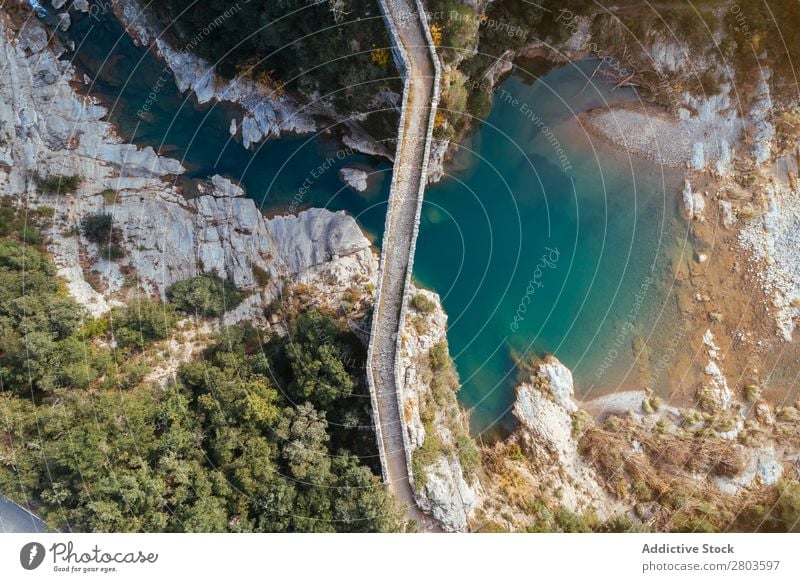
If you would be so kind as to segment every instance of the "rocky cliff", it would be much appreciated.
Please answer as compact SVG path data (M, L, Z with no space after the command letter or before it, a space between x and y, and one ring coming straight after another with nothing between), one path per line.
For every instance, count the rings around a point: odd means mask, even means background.
M436 294L428 291L412 289L408 299L411 305L403 333L399 371L402 411L405 418L414 475L417 502L421 509L433 516L449 531L465 531L479 502L481 487L477 477L477 449L468 432L468 418L457 401L458 379L447 350L447 317ZM472 467L465 468L464 461L473 463Z
M166 177L184 172L179 162L156 155L153 150L122 143L109 123L103 121L105 108L76 93L71 84L75 72L68 62L57 59L61 51L56 40L48 41L44 28L34 19L19 26L4 14L0 23L0 49L5 67L0 82L0 133L0 186L2 194L33 205L52 207L54 216L48 242L59 270L71 293L97 316L138 288L157 296L176 281L204 273L217 273L251 295L229 319L263 318L263 307L280 295L286 282L313 283L321 297L334 304L353 283L373 280L378 265L370 245L351 216L319 209L266 221L252 200L244 197L242 189L224 177L214 176L199 188L201 195L187 200ZM126 256L113 260L103 256L98 245L86 239L78 227L84 217L99 213L111 214ZM42 188L43 179L76 176L80 182L75 191L49 192Z

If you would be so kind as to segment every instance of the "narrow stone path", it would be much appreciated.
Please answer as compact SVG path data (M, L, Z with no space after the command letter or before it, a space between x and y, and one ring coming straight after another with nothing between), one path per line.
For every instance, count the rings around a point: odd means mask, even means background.
M384 480L388 483L395 496L406 509L408 519L414 519L420 531L440 531L436 522L420 510L415 502L410 464L405 443L405 425L399 400L396 372L403 304L410 281L421 204L426 180L426 172L435 103L435 84L439 81L432 48L429 44L417 5L413 0L381 0L388 25L405 54L407 82L387 213L375 310L373 317L368 374L373 395Z

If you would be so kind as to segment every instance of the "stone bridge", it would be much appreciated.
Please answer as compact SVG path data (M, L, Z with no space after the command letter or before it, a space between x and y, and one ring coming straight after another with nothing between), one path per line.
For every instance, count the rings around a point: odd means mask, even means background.
M415 501L412 469L399 389L401 383L397 374L402 335L401 330L407 307L406 295L411 284L412 267L427 174L433 126L438 100L440 70L421 0L380 0L384 18L393 40L395 60L405 78L397 146L384 233L368 357L368 376L384 481L388 483L395 496L405 507L408 518L416 521L418 529L429 532L440 529L434 520L421 512Z

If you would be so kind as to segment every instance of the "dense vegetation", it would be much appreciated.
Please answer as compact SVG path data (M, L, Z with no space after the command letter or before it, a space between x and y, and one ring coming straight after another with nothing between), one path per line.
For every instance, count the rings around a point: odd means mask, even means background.
M241 294L231 283L217 276L207 275L202 275L186 280L177 282L167 290L167 296L177 309L186 313L204 317L221 316L224 312L234 309L242 300Z
M253 0L249 2L232 4L227 0L214 0L203 2L195 0L167 0L149 4L164 21L172 24L170 30L177 38L177 47L185 46L216 64L220 73L228 77L245 74L260 78L289 91L297 90L309 96L317 90L323 96L334 93L333 102L341 112L367 111L372 99L381 89L391 85L397 90L399 82L386 80L396 76L389 49L391 45L377 2L373 0L334 0L319 2Z
M363 349L354 336L337 321L314 311L294 316L288 337L263 337L249 325L230 329L213 340L199 359L181 365L176 382L164 387L146 380L153 364L165 363L158 343L176 333L176 306L141 298L101 319L92 319L65 292L44 249L5 229L0 238L0 492L39 513L52 528L76 531L382 531L398 528L393 501L377 476L376 454L362 378ZM3 219L26 222L35 214L20 213L4 202Z
M454 69L443 78L442 101L435 129L435 138L460 141L472 126L474 120L486 117L491 109L493 87L485 80L487 71L508 49L517 49L541 39L550 45L569 36L569 28L561 21L590 10L588 0L546 0L534 4L513 0L498 0L487 5L484 14L478 16L473 9L459 0L430 0L431 27L437 40L438 51L442 59L454 65Z

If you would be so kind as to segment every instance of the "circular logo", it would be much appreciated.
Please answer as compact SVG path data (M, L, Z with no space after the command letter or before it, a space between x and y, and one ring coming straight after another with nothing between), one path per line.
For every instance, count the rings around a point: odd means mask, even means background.
M23 546L20 552L20 562L23 568L27 570L33 570L40 566L45 557L45 549L43 545L37 542L30 542Z

